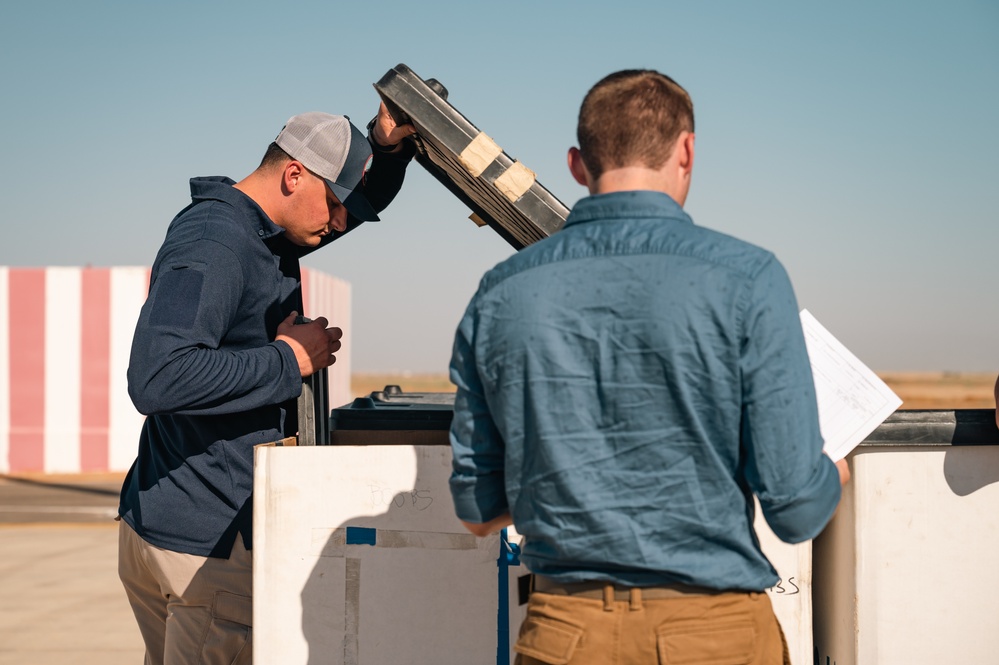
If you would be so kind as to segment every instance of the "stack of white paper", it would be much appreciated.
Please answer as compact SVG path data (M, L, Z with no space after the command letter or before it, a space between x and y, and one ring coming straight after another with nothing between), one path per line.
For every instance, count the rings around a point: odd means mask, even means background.
M902 404L902 400L873 372L836 339L806 310L801 310L801 320L815 384L821 432L825 441L825 451L835 462L843 458L861 442Z

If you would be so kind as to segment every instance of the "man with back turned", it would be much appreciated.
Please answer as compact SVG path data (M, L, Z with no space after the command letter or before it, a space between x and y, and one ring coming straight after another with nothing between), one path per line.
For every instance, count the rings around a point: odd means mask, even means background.
M773 254L742 241L696 226L684 211L694 160L694 119L691 98L674 80L656 71L628 70L609 75L588 91L579 114L577 147L568 152L569 171L591 194L576 203L562 230L513 256L485 274L458 327L450 370L457 392L451 436L454 458L451 486L457 514L472 532L482 536L512 523L523 537L522 558L536 579L516 648L519 664L566 664L692 662L769 664L787 662L787 647L765 590L779 581L753 530L755 494L775 535L792 544L815 537L832 516L849 473L845 463L834 464L822 451L815 392L794 294L787 274Z

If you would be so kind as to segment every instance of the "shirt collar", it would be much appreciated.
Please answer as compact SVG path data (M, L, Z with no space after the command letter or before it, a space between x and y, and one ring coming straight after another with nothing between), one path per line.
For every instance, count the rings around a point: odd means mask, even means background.
M592 195L579 200L573 207L563 227L589 221L619 218L668 218L693 224L692 220L678 203L665 193L645 190L633 190L604 194Z
M284 233L284 229L273 222L254 200L241 191L233 187L236 183L232 179L223 176L191 177L190 184L192 202L211 200L217 200L232 206L241 212L261 239L267 239Z

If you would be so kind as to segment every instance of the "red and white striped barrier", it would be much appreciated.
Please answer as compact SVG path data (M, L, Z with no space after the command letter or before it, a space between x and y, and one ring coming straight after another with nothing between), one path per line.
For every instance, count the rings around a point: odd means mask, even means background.
M136 411L127 394L126 373L134 324L148 290L149 268L142 267L84 268L76 267L12 268L0 266L0 473L36 472L65 473L127 470L134 459L143 416ZM303 268L303 291L306 316L325 316L348 335L350 327L350 284L315 270ZM350 401L350 347L345 345L330 373L330 403L336 406Z

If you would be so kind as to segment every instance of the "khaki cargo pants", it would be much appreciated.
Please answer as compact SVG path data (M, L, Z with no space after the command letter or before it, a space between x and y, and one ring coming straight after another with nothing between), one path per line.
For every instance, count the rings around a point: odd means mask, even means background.
M194 664L247 665L252 662L252 557L238 536L229 559L203 557L164 550L147 543L124 521L119 521L119 574L146 646L145 665L190 665Z
M790 665L788 649L767 593L723 593L643 599L642 589L621 590L608 586L600 598L533 592L530 598L527 615L515 646L517 665L695 665ZM654 589L647 594L654 597Z

